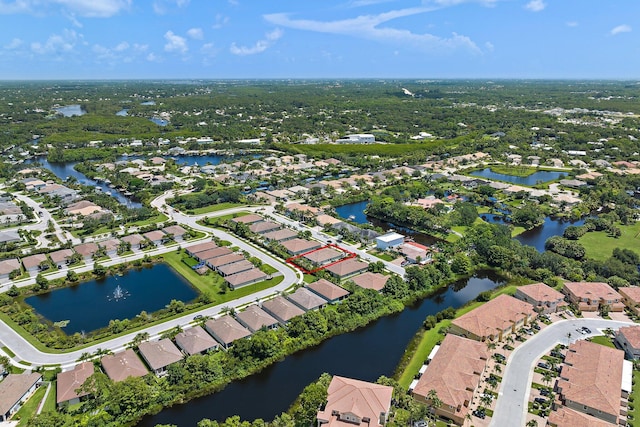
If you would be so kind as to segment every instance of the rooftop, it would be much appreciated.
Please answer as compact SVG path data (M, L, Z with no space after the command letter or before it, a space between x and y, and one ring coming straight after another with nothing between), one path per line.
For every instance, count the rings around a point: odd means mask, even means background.
M112 355L106 355L101 359L101 363L107 376L111 379L116 382L124 380L129 377L141 377L147 374L148 371L142 362L132 349L128 349L123 352Z
M158 370L183 359L183 355L170 339L166 338L158 341L147 342L143 342L137 347L140 353L153 370Z
M32 373L30 374L9 374L0 384L0 414L6 414L20 399L42 376L40 373Z
M76 390L80 388L84 383L95 371L94 366L92 362L84 362L75 366L73 370L60 373L57 376L57 381L56 385L57 391L56 396L57 396L56 400L58 404L80 397L87 395L89 393L76 393Z
M212 348L217 347L218 343L203 329L199 326L195 326L177 334L175 340L178 346L189 355L197 354Z
M349 292L343 288L339 286L332 283L325 279L321 279L317 281L306 285L310 289L316 293L324 297L329 301L336 300L348 296Z
M221 343L227 345L238 339L251 335L251 332L240 324L239 322L229 315L225 315L217 319L207 321L206 324L207 329L213 333L216 337L216 338L221 340Z

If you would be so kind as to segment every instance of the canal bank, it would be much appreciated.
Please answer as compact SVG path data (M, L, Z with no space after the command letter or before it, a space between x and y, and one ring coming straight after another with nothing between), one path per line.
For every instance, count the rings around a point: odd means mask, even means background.
M174 424L181 427L194 425L203 418L223 420L230 416L237 415L246 420L261 418L269 421L287 409L305 386L316 379L324 372L372 381L383 375L391 376L407 346L428 315L437 313L448 307L458 308L477 297L482 292L490 290L504 283L503 279L491 271L477 273L474 277L458 281L407 307L401 312L380 318L359 329L330 338L313 347L297 352L251 376L229 384L220 392L192 400L188 403L167 408L155 415L144 418L139 425L149 427L159 424Z

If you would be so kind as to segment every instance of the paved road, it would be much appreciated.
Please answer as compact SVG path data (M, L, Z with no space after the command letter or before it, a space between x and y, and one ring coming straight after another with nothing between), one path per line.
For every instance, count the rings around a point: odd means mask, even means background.
M598 319L574 319L561 320L551 325L532 337L513 351L508 360L503 376L498 398L490 426L500 427L511 426L524 426L526 421L527 408L534 368L539 358L549 351L556 345L560 343L566 345L568 340L568 333L571 333L571 343L589 336L603 335L602 330L609 328L616 330L622 326L633 325L635 323ZM583 325L592 330L591 334L583 335L575 330Z
M11 350L16 356L13 360L14 364L20 361L25 361L34 366L43 365L59 364L64 368L73 366L83 353L93 353L99 349L108 349L114 352L124 349L139 332L148 332L152 340L164 332L177 326L184 328L192 326L194 315L213 316L220 315L227 307L236 308L251 304L259 300L267 299L284 291L302 280L302 274L255 247L221 230L213 230L195 223L199 218L184 215L173 210L171 217L178 222L228 241L273 267L284 277L281 283L274 287L232 301L195 312L163 323L78 350L66 353L49 353L38 350L6 324L0 321L0 342ZM105 266L116 265L125 261L131 261L142 257L147 254L156 255L176 250L178 246L169 246L146 252L140 252L123 258L119 257L105 262L100 263ZM34 277L15 283L20 286L26 286L35 282ZM77 269L78 272L89 271L93 269L93 262ZM66 276L66 269L46 277L53 278ZM186 247L196 244L203 240L184 243L180 246ZM0 291L6 290L13 282L0 286Z

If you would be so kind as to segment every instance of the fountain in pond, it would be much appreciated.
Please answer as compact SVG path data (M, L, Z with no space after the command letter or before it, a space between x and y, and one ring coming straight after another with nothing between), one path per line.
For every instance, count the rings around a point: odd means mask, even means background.
M117 285L111 296L109 298L110 301L116 301L116 302L122 299L126 299L129 295L129 292L125 290L119 285Z

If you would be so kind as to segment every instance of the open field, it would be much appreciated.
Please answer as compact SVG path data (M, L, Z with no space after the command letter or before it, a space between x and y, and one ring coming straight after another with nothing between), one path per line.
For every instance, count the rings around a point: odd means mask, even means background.
M616 224L620 229L622 235L618 238L608 236L606 231L600 231L588 232L577 241L584 246L588 257L601 261L608 259L612 255L614 248L624 248L632 250L640 255L640 222L628 226Z

